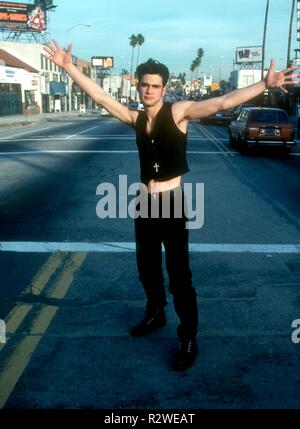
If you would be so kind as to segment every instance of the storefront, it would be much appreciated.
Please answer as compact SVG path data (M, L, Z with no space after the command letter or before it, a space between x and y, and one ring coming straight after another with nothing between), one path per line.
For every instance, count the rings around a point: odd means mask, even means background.
M50 81L50 106L51 112L58 112L65 111L67 110L67 106L66 97L67 93L66 88L66 84L62 82L52 81Z
M22 69L12 67L0 66L0 116L19 114L25 113L30 114L40 113L41 96L40 93L40 79L38 74L28 72Z
M23 114L22 107L22 93L21 84L5 83L0 83L0 116L5 116L19 114Z

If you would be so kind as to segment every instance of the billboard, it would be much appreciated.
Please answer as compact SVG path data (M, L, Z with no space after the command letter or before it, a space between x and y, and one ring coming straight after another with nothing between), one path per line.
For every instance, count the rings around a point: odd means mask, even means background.
M95 57L92 57L91 59L92 67L97 67L105 69L108 69L113 68L113 57L110 57L99 56Z
M262 46L255 46L251 47L240 47L236 49L236 63L239 64L245 63L262 62Z
M0 1L0 28L4 29L26 31L32 31L41 32L46 30L46 11L41 8L40 6L32 4L10 2L6 2Z

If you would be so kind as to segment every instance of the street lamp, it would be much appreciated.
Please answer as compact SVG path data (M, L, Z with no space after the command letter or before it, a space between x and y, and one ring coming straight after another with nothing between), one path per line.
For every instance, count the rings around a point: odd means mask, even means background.
M69 35L70 31L71 31L75 28L80 27L78 26L90 27L93 25L90 23L80 23L82 24L77 24L68 29L67 30L67 47L69 43Z
M262 53L262 63L261 76L261 80L264 80L264 70L265 56L265 52L266 36L268 19L269 7L269 0L267 0L266 5L265 19L264 28L263 38Z
M89 23L80 23L82 24L77 24L68 29L67 30L67 43L66 48L68 48L69 42L69 33L75 28L82 26L86 27L90 27L93 25ZM72 109L72 96L71 83L71 79L69 75L68 78L68 91L69 111L73 110Z

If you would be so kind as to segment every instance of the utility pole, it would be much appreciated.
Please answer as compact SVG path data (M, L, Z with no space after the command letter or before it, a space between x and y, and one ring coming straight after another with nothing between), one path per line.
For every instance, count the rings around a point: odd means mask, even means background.
M269 0L267 0L266 11L265 15L264 32L263 37L262 54L262 65L261 76L261 80L265 79L264 78L264 72L265 54L265 44L266 38L267 24L268 18L269 4Z
M289 33L288 44L287 61L287 67L290 67L291 65L291 40L293 23L295 6L295 0L292 0L292 6L290 22Z

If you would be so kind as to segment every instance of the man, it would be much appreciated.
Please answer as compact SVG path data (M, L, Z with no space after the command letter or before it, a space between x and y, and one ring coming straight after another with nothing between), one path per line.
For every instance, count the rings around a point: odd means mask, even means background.
M164 244L166 255L166 262L169 278L169 289L173 296L174 306L180 321L177 331L179 339L179 345L172 364L174 370L182 371L192 366L197 355L197 344L196 340L198 319L196 292L192 285L192 276L189 265L188 240L188 231L185 227L185 215L178 217L175 213L177 209L176 201L185 202L180 177L189 170L186 160L187 127L189 121L211 115L220 110L231 108L246 102L262 93L268 88L279 88L286 92L282 85L295 84L289 73L296 67L290 67L279 73L275 73L275 63L273 59L265 79L249 87L233 91L220 97L199 102L189 101L182 101L171 104L163 101L169 74L167 67L160 63L151 59L137 68L139 97L144 106L144 111L140 112L131 110L107 94L93 80L82 74L72 62L71 44L65 52L53 38L54 46L49 43L44 47L46 57L65 70L78 85L85 92L97 103L101 105L116 118L135 129L141 166L141 182L145 185L147 192L142 192L141 196L148 204L148 217L139 216L135 220L136 253L139 278L143 285L147 298L147 305L145 315L142 321L131 329L131 334L135 336L147 335L166 324L164 307L167 302L163 283L161 245ZM157 217L152 217L151 207L160 202L168 195L170 213L168 217L163 216L160 209Z

